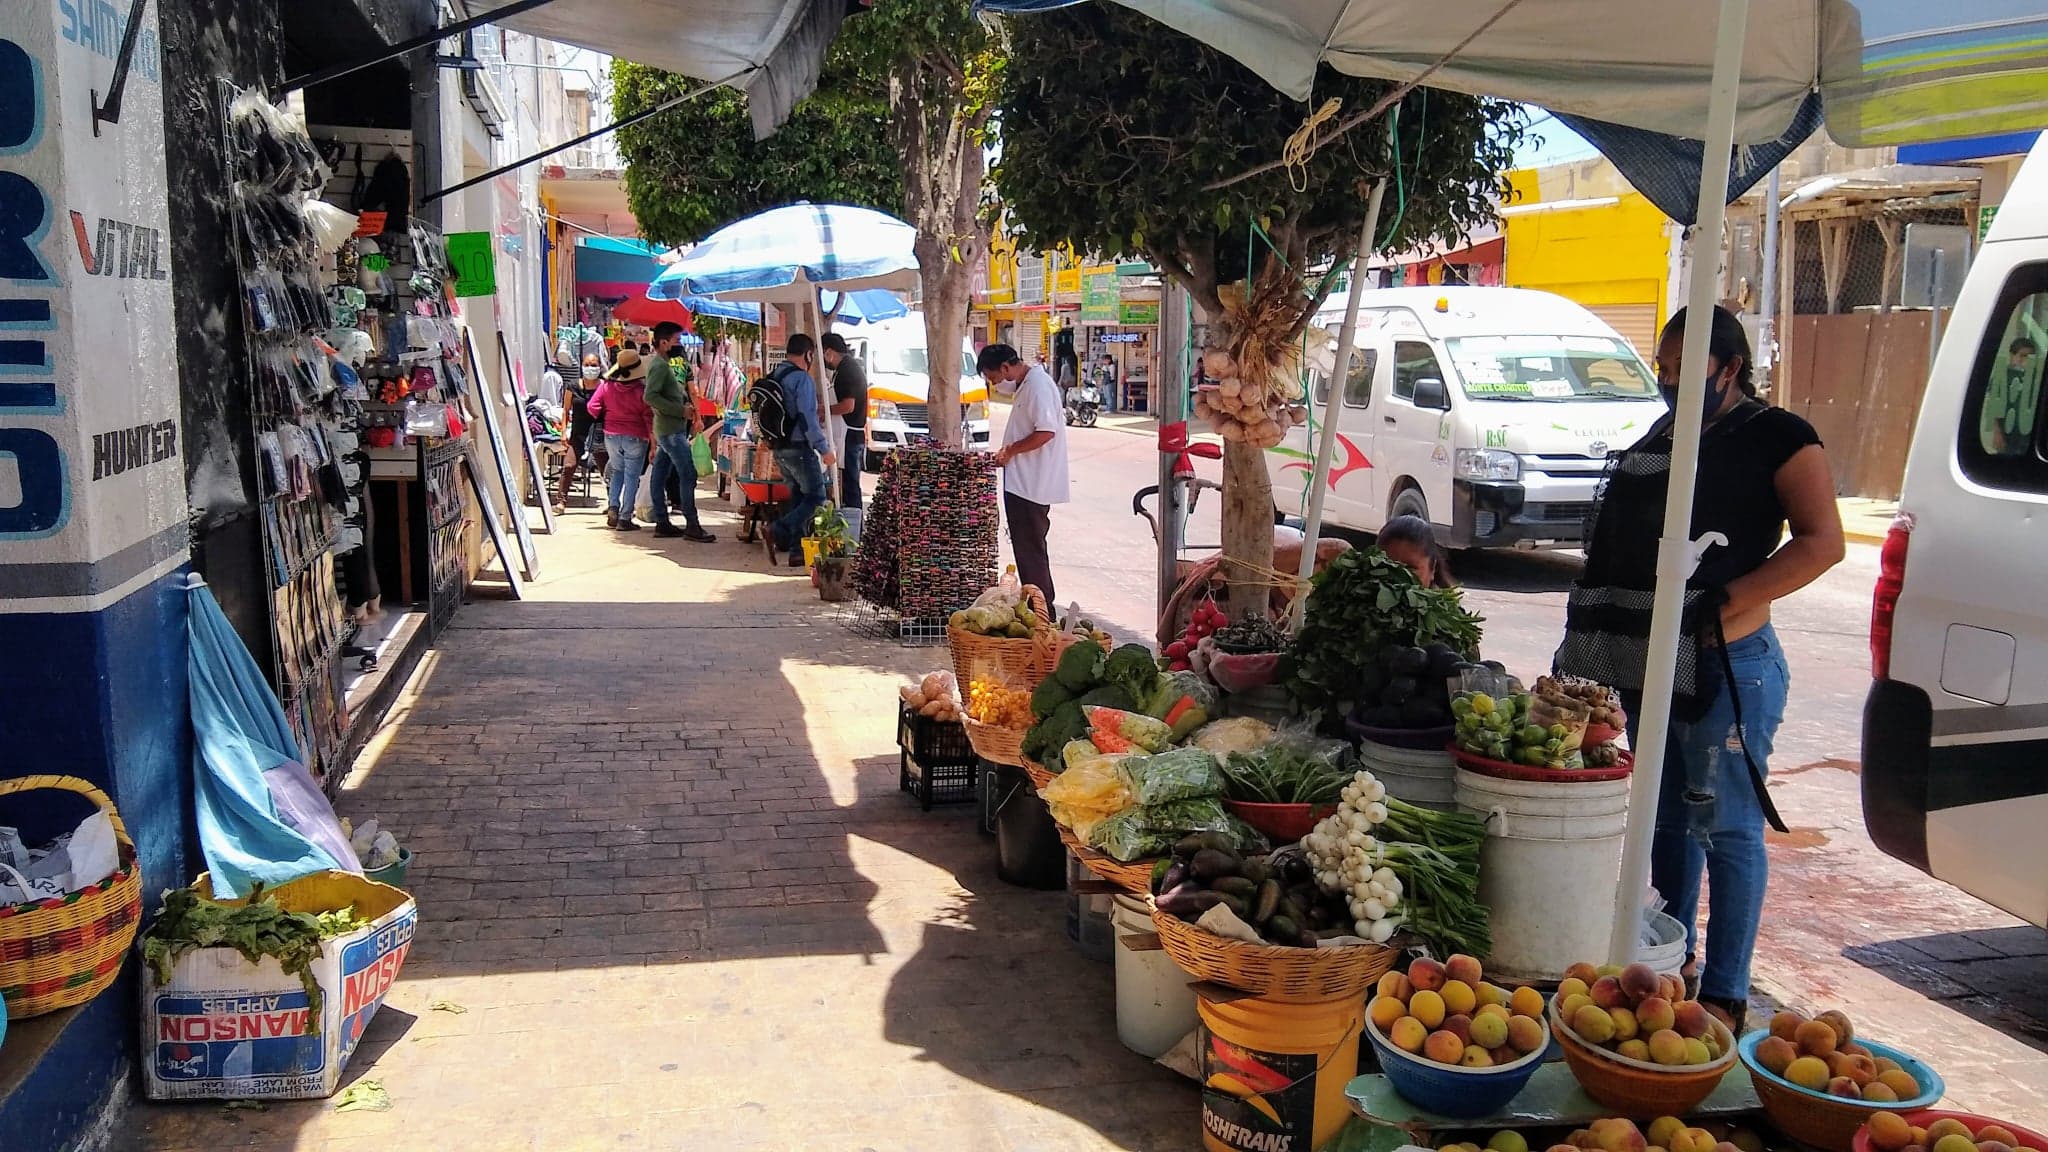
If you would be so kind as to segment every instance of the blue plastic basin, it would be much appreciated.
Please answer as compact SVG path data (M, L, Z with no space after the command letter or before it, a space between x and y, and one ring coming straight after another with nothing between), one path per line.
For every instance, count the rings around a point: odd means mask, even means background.
M1503 1110L1529 1081L1543 1061L1551 1039L1547 1022L1543 1022L1546 1045L1510 1064L1486 1068L1470 1068L1440 1064L1395 1048L1369 1020L1365 1027L1383 1072L1398 1093L1417 1108L1454 1119L1478 1119Z

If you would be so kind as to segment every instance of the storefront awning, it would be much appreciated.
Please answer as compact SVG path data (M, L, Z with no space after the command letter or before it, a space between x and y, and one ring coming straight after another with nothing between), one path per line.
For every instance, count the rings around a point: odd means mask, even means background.
M714 81L732 77L731 85L747 93L756 137L767 137L815 86L824 54L846 14L862 7L856 0L553 0L502 19L501 23L514 30L672 71L694 79ZM514 0L456 0L465 16L484 16L513 4Z

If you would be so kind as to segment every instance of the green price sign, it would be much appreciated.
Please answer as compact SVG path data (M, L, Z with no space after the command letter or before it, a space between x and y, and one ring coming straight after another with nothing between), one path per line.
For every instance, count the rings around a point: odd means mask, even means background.
M494 296L496 290L493 237L491 233L479 231L447 234L446 249L450 265L455 275L455 296L460 297Z
M1160 318L1160 304L1155 302L1123 302L1120 306L1120 323L1125 326L1138 326L1159 324Z
M1105 271L1084 273L1082 280L1082 301L1080 318L1083 323L1116 323L1118 319L1118 277L1112 269Z

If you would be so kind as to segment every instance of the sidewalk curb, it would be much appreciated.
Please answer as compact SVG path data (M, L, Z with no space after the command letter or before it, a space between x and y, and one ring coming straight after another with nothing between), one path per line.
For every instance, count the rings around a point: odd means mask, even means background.
M1881 547L1885 542L1885 535L1846 529L1843 534L1848 542L1864 544Z

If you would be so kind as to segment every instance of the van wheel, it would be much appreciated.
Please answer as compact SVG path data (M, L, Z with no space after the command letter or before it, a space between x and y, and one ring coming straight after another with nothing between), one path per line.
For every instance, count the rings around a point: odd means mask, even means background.
M1391 507L1389 518L1405 515L1412 515L1421 518L1425 523L1429 523L1429 514L1426 500L1419 489L1411 487L1403 490L1397 494Z

